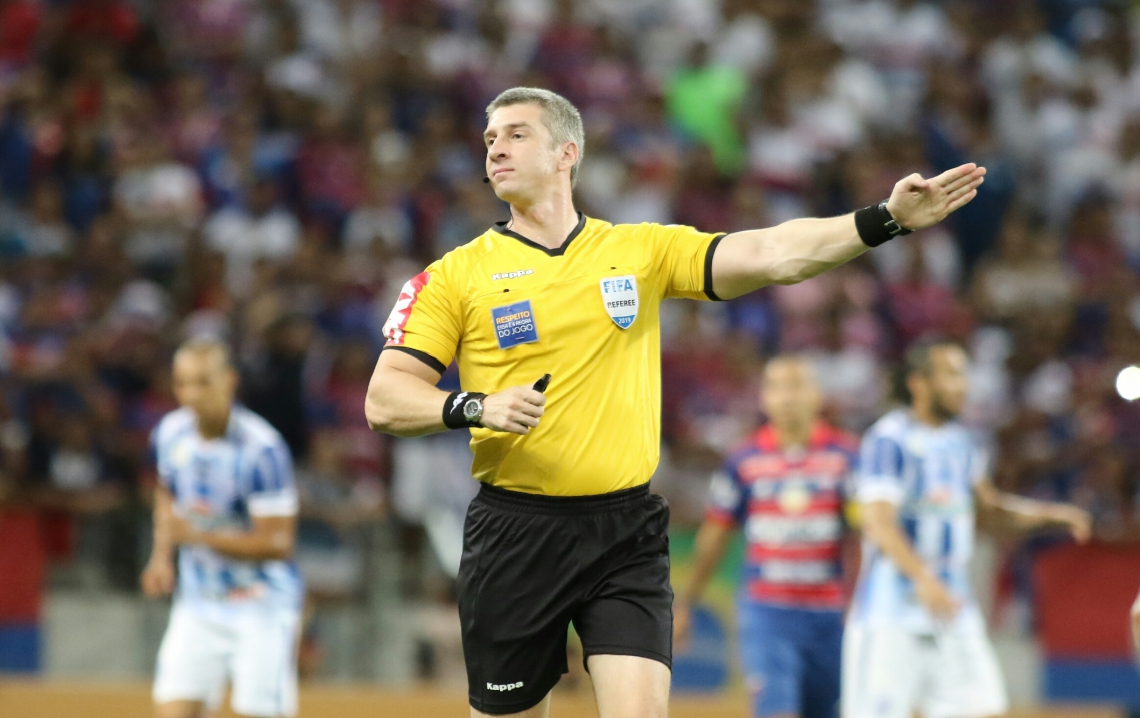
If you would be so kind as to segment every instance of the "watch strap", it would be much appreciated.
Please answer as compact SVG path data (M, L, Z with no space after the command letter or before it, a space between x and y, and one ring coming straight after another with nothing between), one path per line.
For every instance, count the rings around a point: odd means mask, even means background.
M479 392L456 391L449 394L444 403L442 416L444 425L451 429L461 429L481 426L479 422L473 423L469 422L464 412L465 405L472 399L484 400L487 395Z

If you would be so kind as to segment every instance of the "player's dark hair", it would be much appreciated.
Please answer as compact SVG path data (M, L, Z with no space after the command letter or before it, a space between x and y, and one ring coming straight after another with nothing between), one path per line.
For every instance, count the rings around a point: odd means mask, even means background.
M895 398L900 402L906 405L910 405L913 399L907 383L910 376L915 374L927 376L932 372L932 354L934 349L948 347L953 347L964 349L960 343L954 340L942 337L932 337L919 340L908 347L901 364L894 373L893 381Z
M184 352L203 354L217 352L221 357L223 365L231 369L236 368L233 360L232 353L227 343L219 338L208 335L194 337L182 343L175 351L175 356Z

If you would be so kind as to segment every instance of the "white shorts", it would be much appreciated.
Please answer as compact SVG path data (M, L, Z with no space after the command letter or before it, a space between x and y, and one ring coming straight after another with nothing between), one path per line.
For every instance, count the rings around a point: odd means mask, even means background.
M153 694L155 703L178 701L199 701L212 711L220 707L227 680L232 684L231 705L236 714L272 718L297 715L297 653L300 624L300 612L285 610L251 610L244 608L230 616L215 618L176 603L158 654Z
M841 718L912 718L916 710L925 718L980 718L999 715L1008 711L1008 701L998 662L983 625L973 628L961 627L930 636L890 627L853 626L849 623L845 631L843 647L841 689Z

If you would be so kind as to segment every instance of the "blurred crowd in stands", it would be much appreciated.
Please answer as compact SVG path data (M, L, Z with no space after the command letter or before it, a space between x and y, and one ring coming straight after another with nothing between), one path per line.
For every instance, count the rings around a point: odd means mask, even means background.
M1115 395L1115 373L1140 358L1140 18L1134 4L1075 0L188 0L0 0L0 502L41 509L49 553L64 567L79 553L106 569L100 576L59 578L132 589L145 556L149 430L173 404L168 373L173 346L205 332L231 339L243 373L242 400L282 430L296 456L303 496L305 544L327 559L315 562L330 590L351 590L361 561L336 550L352 532L384 516L412 524L431 519L429 480L462 496L464 443L439 439L453 459L447 472L367 429L361 410L383 323L404 281L433 259L480 234L508 213L482 180L484 108L497 93L516 84L546 87L568 96L583 112L588 140L576 198L583 212L614 222L684 223L712 232L762 227L803 215L835 215L880 201L908 173L932 174L969 160L987 166L989 175L976 200L943 225L873 251L842 269L797 286L775 286L725 304L670 301L664 313L664 450L659 485L673 497L677 522L699 517L708 471L761 419L754 393L760 362L778 350L814 357L834 421L859 431L889 407L893 367L907 343L931 333L960 339L973 352L973 388L967 419L994 448L993 474L1002 487L1037 496L1068 497L1092 510L1106 539L1135 535L1133 499L1140 470L1140 411Z

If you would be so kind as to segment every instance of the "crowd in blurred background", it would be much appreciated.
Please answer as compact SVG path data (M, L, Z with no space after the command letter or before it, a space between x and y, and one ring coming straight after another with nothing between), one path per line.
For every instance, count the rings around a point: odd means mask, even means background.
M974 161L989 168L978 198L943 225L887 245L836 271L797 286L773 287L724 304L669 301L663 313L664 449L659 481L681 523L699 518L709 469L761 419L754 392L760 362L778 350L814 357L834 421L860 431L889 406L893 365L908 342L931 333L958 338L974 355L968 423L994 446L994 478L1006 490L1072 500L1094 511L1102 538L1135 537L1133 499L1140 470L1140 413L1113 391L1115 373L1140 357L1140 15L1127 4L1081 0L816 0L0 0L0 502L38 509L53 582L133 590L146 553L149 431L173 404L168 373L172 348L184 338L208 332L231 340L243 375L242 400L280 429L296 456L303 498L302 543L315 553L311 584L351 593L362 569L350 536L381 519L403 528L431 522L433 494L462 507L465 446L445 438L427 455L369 432L361 410L383 323L402 284L427 263L507 217L507 209L482 182L484 107L499 91L515 85L543 86L568 96L582 111L588 139L576 199L583 212L612 222L683 223L713 232L763 227L799 216L840 214L884 199L899 178ZM400 529L408 556L425 551L417 529ZM406 591L431 590L410 579Z

